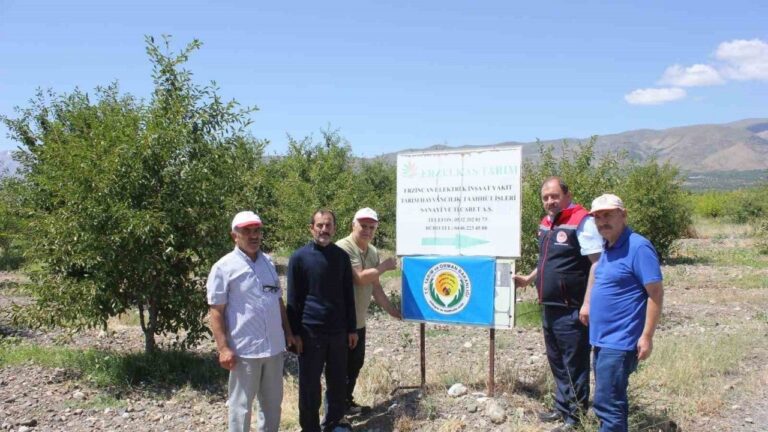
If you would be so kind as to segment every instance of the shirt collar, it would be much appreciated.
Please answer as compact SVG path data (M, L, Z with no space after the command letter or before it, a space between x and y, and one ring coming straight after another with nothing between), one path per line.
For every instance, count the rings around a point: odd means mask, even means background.
M237 255L251 263L255 263L258 259L261 254L261 250L257 251L256 258L256 260L250 260L252 259L236 245L234 248L234 251Z
M573 202L569 204L569 206L565 209L561 210L560 212L555 215L555 218L559 219L561 215L572 209L577 205ZM553 224L557 221L553 219L551 215L547 215L548 221L549 219L550 224Z
M361 255L363 255L367 254L368 248L364 251L360 247L355 240L352 234L350 234L346 239L348 240L350 244L351 244L359 251Z
M310 244L315 250L322 251L327 250L325 249L329 246L322 246L313 240L312 241L311 239ZM332 241L329 245L333 243Z
M609 247L607 240L604 240L604 250L613 249L622 247L627 240L629 236L633 233L632 229L626 225L623 231L617 240L614 245Z

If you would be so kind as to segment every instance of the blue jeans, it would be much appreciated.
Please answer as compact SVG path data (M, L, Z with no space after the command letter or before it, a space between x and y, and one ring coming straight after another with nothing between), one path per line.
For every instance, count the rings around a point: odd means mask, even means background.
M594 411L600 422L599 432L628 432L628 398L627 391L630 374L636 370L638 362L637 351L624 351L607 348L595 347L593 361L594 361L595 381L593 407Z

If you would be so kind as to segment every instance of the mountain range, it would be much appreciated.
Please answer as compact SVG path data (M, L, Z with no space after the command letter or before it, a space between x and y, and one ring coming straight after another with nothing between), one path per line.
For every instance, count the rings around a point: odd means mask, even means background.
M654 156L660 161L673 163L686 173L707 173L764 170L768 169L768 118L741 120L729 123L685 126L659 130L642 129L613 134L598 136L594 148L597 155L620 151L626 152L629 158L642 161ZM524 159L537 159L540 144L546 146L553 145L557 148L564 140L570 143L588 142L590 137L583 138L565 138L536 142L503 142L494 145L522 145ZM397 152L381 155L383 159L395 161ZM436 145L423 150L453 148L443 145ZM464 146L459 148L470 148L473 146Z
M631 159L642 160L655 156L660 161L675 164L686 174L707 173L716 176L736 172L755 172L757 177L766 177L761 171L768 170L768 117L742 120L723 124L710 124L686 126L659 130L642 129L613 134L598 136L595 145L595 151L598 155L611 152L624 151ZM495 145L522 145L524 159L535 159L538 155L539 142L503 142ZM14 171L17 165L11 158L11 150L0 151L0 176ZM539 144L559 146L564 140L572 143L589 141L589 137L541 141ZM382 154L379 158L394 162L398 152ZM451 147L438 145L422 149L411 150L431 150ZM472 148L465 146L460 148Z

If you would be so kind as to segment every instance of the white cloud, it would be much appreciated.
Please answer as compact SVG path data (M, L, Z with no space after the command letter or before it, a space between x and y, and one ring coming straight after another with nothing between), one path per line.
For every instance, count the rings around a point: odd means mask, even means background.
M768 81L768 42L756 38L751 40L737 39L720 43L714 55L715 59L711 64L698 63L688 67L677 64L667 67L657 84L670 87L637 89L623 96L627 103L639 105L656 105L683 99L688 95L682 87L690 87L709 86L721 84L734 80L748 81L753 80Z
M709 86L714 85L723 84L725 81L714 67L703 64L695 64L687 68L677 64L667 68L659 82L659 84L681 87Z
M686 97L686 90L679 88L647 88L645 89L637 89L624 96L625 100L630 104L637 105L657 105L682 99Z
M768 43L758 39L750 40L735 40L721 43L718 47L715 55L717 59L726 63L723 69L723 74L729 78L737 80L768 80Z

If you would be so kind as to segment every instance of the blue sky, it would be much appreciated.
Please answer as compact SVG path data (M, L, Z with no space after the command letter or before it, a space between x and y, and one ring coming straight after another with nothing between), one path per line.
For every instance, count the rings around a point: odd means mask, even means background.
M38 86L66 94L77 87L88 91L117 79L123 92L147 98L151 91L151 66L145 53L144 35L171 34L177 50L195 37L204 44L187 65L201 85L215 79L225 97L260 108L253 116L252 135L270 140L269 153L284 153L288 134L299 138L329 127L340 131L357 155L368 156L409 148L423 148L434 144L477 145L606 134L641 128L662 128L704 123L721 123L750 117L768 117L768 1L557 1L541 2L424 0L408 2L354 1L164 1L0 0L0 113L13 116L13 106L26 106ZM16 148L0 126L0 151Z

